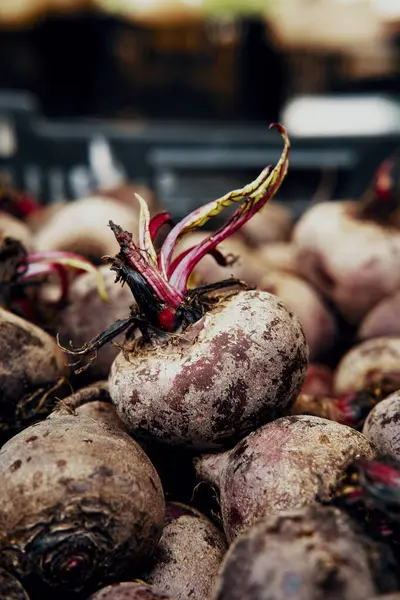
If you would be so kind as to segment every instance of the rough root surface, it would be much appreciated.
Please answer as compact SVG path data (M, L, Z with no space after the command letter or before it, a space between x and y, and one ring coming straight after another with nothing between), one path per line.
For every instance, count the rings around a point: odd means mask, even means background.
M271 516L250 529L233 543L224 561L217 588L212 598L216 600L336 600L365 600L376 593L368 555L363 541L355 534L347 517L336 509L317 507L308 507L303 509Z
M363 434L375 444L380 454L384 454L400 461L400 392L395 392L374 407L374 408L369 414L364 425Z
M156 471L141 448L124 432L94 419L72 415L52 418L29 427L6 443L0 454L0 479L2 483L2 496L0 508L0 567L10 567L28 589L50 588L54 592L90 590L111 578L116 579L127 567L135 569L144 558L152 554L161 535L164 517L164 499L160 481Z
M183 514L172 520L165 527L158 548L155 554L155 564L146 579L149 583L171 595L176 600L209 600L217 576L219 567L227 549L225 537L215 525L204 516L193 514Z
M244 439L231 451L221 455L206 455L195 462L198 475L219 485L224 529L229 541L252 524L271 514L315 503L318 498L328 499L347 466L358 457L374 458L376 454L373 444L360 433L349 427L314 416L293 416L280 418L252 433Z
M113 363L109 380L110 394L120 417L130 431L145 438L200 449L216 449L236 440L257 427L283 414L294 401L303 383L307 366L307 346L299 320L279 299L269 293L252 291L237 293L226 298L199 321L186 329L183 334L172 335L155 346L138 346L130 353L121 353Z

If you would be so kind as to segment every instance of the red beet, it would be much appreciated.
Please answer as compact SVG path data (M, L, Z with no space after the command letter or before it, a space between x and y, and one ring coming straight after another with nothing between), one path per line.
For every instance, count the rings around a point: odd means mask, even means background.
M140 447L122 430L94 419L73 414L74 404L71 408L65 401L52 417L25 429L4 445L0 454L0 476L2 483L2 500L0 508L0 567L12 570L30 592L34 591L36 596L73 597L73 593L89 593L102 583L121 579L126 572L138 572L143 562L153 553L162 532L164 516L164 499L160 481L154 467Z
M314 416L292 416L278 419L256 430L237 444L233 450L220 454L208 454L196 460L195 465L199 478L207 480L219 487L224 529L229 542L252 524L273 513L315 503L318 498L328 498L349 464L358 456L374 457L376 453L374 446L360 433L346 426Z
M146 581L178 600L207 600L210 596L217 577L219 567L227 548L225 537L209 519L190 507L186 507L180 504L172 503L166 505L166 524L158 547L154 556L154 565L146 577Z
M379 553L371 541L357 534L349 518L337 509L313 506L301 508L270 516L250 528L233 542L223 562L218 583L211 600L337 600L362 600L378 591L374 580L376 571L383 571L379 562Z
M354 347L344 355L336 369L334 376L334 394L342 394L363 390L373 385L383 386L388 393L400 389L400 338L381 337L365 341Z

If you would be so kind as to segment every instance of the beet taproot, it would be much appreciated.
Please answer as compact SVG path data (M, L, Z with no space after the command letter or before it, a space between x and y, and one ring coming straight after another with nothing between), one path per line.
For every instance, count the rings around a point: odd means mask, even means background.
M143 583L131 582L122 582L110 585L98 591L91 596L89 600L175 600L175 599L152 587Z
M400 461L400 393L398 390L383 400L372 409L365 422L363 429L363 434L375 444L380 454L388 456Z
M307 348L300 322L278 298L265 292L250 291L237 293L222 300L201 319L185 329L183 334L157 340L151 345L140 345L131 352L126 349L118 355L112 366L109 379L109 390L119 416L130 432L141 437L198 449L219 448L238 439L258 426L283 414L296 398L304 379L307 365Z
M55 340L42 329L26 320L0 307L0 444L23 428L47 415L54 407L54 395L61 397L65 394L61 387L63 379L68 372L66 365L66 357L58 347Z
M320 499L328 498L339 481L347 466L357 457L373 458L377 454L374 445L360 433L349 427L318 417L301 415L280 418L251 433L231 450L218 454L207 454L194 460L198 477L214 484L219 490L224 530L228 541L232 541L236 536L252 524L273 513L315 503Z
M379 551L374 548L372 542L358 533L347 516L337 509L325 507L311 506L272 515L250 528L233 542L223 562L216 588L211 600L339 600L362 600L378 592L375 580L376 571L380 571L379 560Z
M227 549L225 536L212 522L199 512L183 505L174 503L166 503L166 523L157 549L153 558L154 563L150 571L144 576L147 582L178 600L208 600L210 596L217 577L219 566Z
M2 500L0 508L0 566L11 571L35 597L70 597L74 593L89 593L102 584L122 578L128 568L130 573L139 570L142 562L152 554L162 533L164 514L164 500L162 488L156 471L143 450L123 431L94 419L73 414L67 404L63 403L51 417L22 431L5 444L0 453L0 476L2 483Z

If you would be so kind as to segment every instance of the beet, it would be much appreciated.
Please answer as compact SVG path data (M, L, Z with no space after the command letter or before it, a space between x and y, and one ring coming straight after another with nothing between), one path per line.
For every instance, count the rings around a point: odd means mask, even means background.
M197 511L179 504L169 503L166 507L166 524L157 550L153 559L155 564L145 578L147 582L169 594L177 600L208 600L215 582L220 564L227 549L225 537L210 520Z
M110 585L100 590L91 596L89 600L176 600L169 596L168 596L152 587L142 583L130 582L123 582Z
M228 540L232 540L241 532L254 523L269 515L281 511L300 507L329 497L348 465L358 456L373 458L376 454L374 446L360 433L347 426L313 416L283 417L263 426L246 437L231 450L221 454L209 454L195 460L196 470L200 479L208 480L219 488L224 530Z
M354 529L350 520L339 509L312 506L272 515L250 528L235 540L224 559L219 578L212 600L338 600L363 600L378 591L374 579L374 571L379 569L377 552L370 541L358 534Z
M342 394L362 390L373 385L382 385L388 393L400 389L400 338L381 337L365 341L354 347L343 356L334 374L334 394Z
M52 417L24 430L5 444L0 453L0 476L2 483L2 500L0 510L0 565L15 574L35 597L60 597L71 598L72 593L89 593L102 584L122 578L127 570L137 572L144 560L152 554L161 535L164 517L164 499L160 481L154 468L142 449L123 431L91 418L71 414L71 409L64 403Z
M277 242L273 243L269 243L261 246L256 250L256 256L260 257L263 262L266 262L270 269L290 273L296 275L298 270L296 256L296 250L294 244L291 242Z
M152 345L142 345L130 352L120 353L113 363L109 380L110 394L120 417L130 432L145 438L200 449L217 448L238 439L258 426L283 414L296 398L304 379L307 362L307 347L299 321L278 298L265 292L250 291L237 293L221 301L196 323L186 328L184 334L154 341Z
M17 432L30 424L46 416L54 406L54 395L61 397L66 393L61 389L62 379L67 373L66 359L54 340L46 332L29 322L5 310L0 307L0 385L1 389L0 406L0 444Z
M157 252L153 242L160 228L171 219L167 212L151 218L146 201L138 195L140 207L140 226L137 245L133 240L132 234L110 220L109 225L119 245L119 253L107 259L118 281L129 286L136 303L125 319L121 319L80 347L64 348L70 355L84 357L93 353L123 331L127 334L123 350L113 363L109 379L110 394L120 417L132 434L141 438L198 449L216 449L233 442L256 427L283 414L294 400L302 384L307 364L307 348L300 322L278 299L264 292L248 291L248 286L241 281L230 279L191 289L189 280L199 262L209 253L219 264L227 266L227 261L218 248L219 244L234 234L274 196L287 173L290 144L285 127L275 124L284 141L284 147L276 168L266 167L254 181L198 208L173 227ZM174 257L174 251L178 243L233 203L239 205L225 224L198 244Z
M0 600L30 600L26 592L20 582L13 576L5 570L0 568Z
M138 219L137 210L105 196L92 196L71 202L65 203L56 211L51 214L48 219L38 232L35 239L37 249L45 251L56 250L75 252L98 263L104 255L111 255L118 249L113 237L104 232L104 224L111 219L115 219L131 230L136 230Z
M400 461L400 392L398 391L389 396L374 407L367 417L363 430L363 434L375 444L379 452Z
M300 273L305 277L321 292L333 301L347 320L354 324L358 324L378 302L400 288L400 250L399 203L400 197L399 180L395 173L399 166L398 157L384 162L379 168L372 183L363 195L358 201L323 202L312 207L304 214L295 227L293 238L297 251L297 262Z
M71 414L93 418L109 425L115 427L125 430L124 426L117 415L115 408L112 404L108 389L108 385L107 381L97 381L86 387L82 388L62 401L61 406L71 411ZM57 410L54 414L49 417L57 416Z
M359 340L364 340L372 338L388 336L400 337L400 323L398 317L400 309L400 291L394 294L386 297L373 307L367 314L361 324L358 331L357 336Z

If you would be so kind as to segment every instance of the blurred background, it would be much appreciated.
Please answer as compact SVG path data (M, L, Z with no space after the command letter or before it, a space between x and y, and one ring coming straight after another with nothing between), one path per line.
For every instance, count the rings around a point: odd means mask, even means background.
M243 183L278 156L281 144L278 134L268 130L269 123L279 120L287 126L293 140L292 175L282 189L282 201L295 202L295 210L302 211L305 203L318 196L341 197L359 194L371 178L374 166L399 146L400 118L400 1L390 0L0 0L0 174L3 184L18 185L48 203L81 196L97 186L112 185L127 178L153 187L167 205L177 214Z

